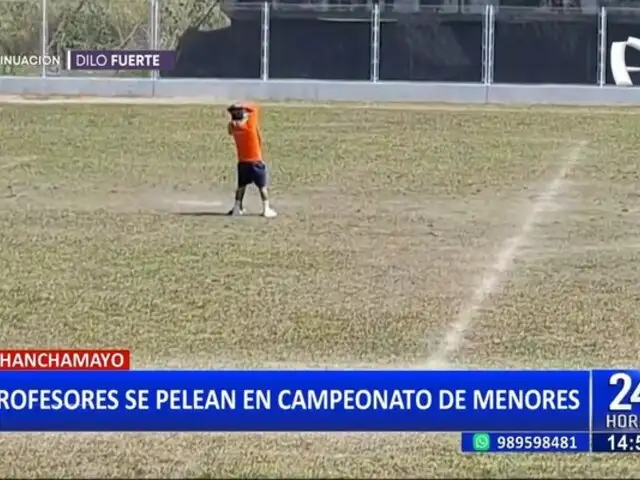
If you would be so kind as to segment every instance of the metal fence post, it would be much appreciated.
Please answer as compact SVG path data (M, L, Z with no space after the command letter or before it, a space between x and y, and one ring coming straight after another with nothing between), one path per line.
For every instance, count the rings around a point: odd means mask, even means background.
M155 40L155 33L156 29L155 14L154 16L155 10L154 5L156 0L149 0L148 5L148 22L149 28L148 47L152 50L156 49ZM156 72L154 70L150 70L150 77L154 80L156 76Z
M487 74L488 84L493 84L494 80L494 68L495 64L494 60L495 44L495 8L493 4L489 4L488 41L488 65Z
M482 26L482 39L481 44L482 54L482 64L481 81L484 85L488 84L488 31L488 27L489 5L488 4L484 6L484 10Z
M156 41L157 35L157 21L155 13L155 7L157 0L149 0L149 13L148 11L150 29L149 34L149 38L148 40L150 49L156 49L157 47Z
M269 44L270 32L269 34L270 26L270 6L268 1L264 1L262 9L262 29L261 52L261 79L266 82L269 78Z
M379 79L379 61L380 53L379 49L380 45L380 9L379 2L375 1L373 5L371 22L372 21L371 53L371 81L376 83Z
M45 58L47 56L48 44L48 29L47 14L48 16L47 7L47 0L41 0L41 12L42 16L41 21L41 62L42 66L41 71L41 77L44 78L47 76L47 68Z
M154 32L152 41L153 41L153 49L160 49L160 42L161 18L159 9L161 0L152 0L154 24Z
M482 69L481 80L483 84L488 85L493 83L494 57L494 40L495 14L493 5L489 4L484 7L483 25L482 46Z
M159 40L160 34L161 22L159 10L159 5L161 0L150 0L150 16L152 28L151 37L151 47L154 51L160 49L160 44ZM152 78L155 80L159 79L159 71L153 69L152 74Z
M598 31L598 51L597 74L597 85L600 87L606 85L607 39L607 10L605 6L601 6L599 14Z

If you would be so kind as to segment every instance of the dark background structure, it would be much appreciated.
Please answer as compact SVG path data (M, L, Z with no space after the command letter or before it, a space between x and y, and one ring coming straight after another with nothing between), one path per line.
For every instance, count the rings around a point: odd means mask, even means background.
M494 83L514 83L595 84L597 80L598 38L598 5L586 8L578 3L541 4L534 1L519 1L497 6L495 20ZM396 5L387 3L381 6L379 80L481 82L483 20L482 5L420 5L418 11L405 13ZM271 7L269 39L269 77L280 79L370 80L371 75L371 4L321 4L307 5L278 3ZM188 29L179 41L180 60L175 70L166 74L173 77L231 78L260 78L262 27L261 4L237 2L222 5L231 25L218 30L206 31ZM608 12L607 29L607 50L612 41L626 40L627 36L640 36L640 15L632 10L611 8ZM633 53L629 53L629 64L633 64ZM607 82L612 82L607 70Z

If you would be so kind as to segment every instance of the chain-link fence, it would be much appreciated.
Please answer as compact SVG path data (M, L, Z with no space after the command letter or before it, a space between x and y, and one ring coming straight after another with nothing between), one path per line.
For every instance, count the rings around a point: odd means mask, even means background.
M613 66L633 77L636 64L640 65L640 53L628 39L640 35L640 8L587 1L545 1L535 6L506 6L484 0L442 0L436 6L434 1L398 0L377 3L367 0L271 0L267 2L202 0L0 0L0 72L4 75L150 75L146 72L65 71L64 52L68 50L167 49L178 50L178 63L166 76L187 78L304 79L371 81L422 81L484 83L614 84ZM612 44L618 44L615 58L611 56ZM50 61L57 56L62 63Z

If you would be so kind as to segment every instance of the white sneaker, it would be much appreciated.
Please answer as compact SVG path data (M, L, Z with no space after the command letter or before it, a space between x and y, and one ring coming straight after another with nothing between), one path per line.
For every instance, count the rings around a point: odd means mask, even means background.
M266 218L274 218L277 216L277 212L273 209L269 207L270 208L265 208L262 213L262 216Z

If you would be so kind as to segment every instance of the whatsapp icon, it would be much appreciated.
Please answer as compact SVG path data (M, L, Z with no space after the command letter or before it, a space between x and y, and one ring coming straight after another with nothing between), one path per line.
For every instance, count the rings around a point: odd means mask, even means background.
M491 446L491 439L489 433L474 433L472 441L473 450L479 452L485 452L490 450Z

